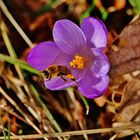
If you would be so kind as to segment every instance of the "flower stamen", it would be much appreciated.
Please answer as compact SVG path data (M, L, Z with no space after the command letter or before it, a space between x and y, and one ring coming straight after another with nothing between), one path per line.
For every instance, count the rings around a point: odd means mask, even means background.
M85 61L84 57L77 55L75 55L73 60L70 62L70 66L74 68L83 69L85 66Z

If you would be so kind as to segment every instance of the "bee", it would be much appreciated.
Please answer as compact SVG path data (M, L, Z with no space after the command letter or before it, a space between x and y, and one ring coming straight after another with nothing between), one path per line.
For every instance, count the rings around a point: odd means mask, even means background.
M73 77L70 70L71 69L69 69L65 66L59 66L61 65L57 66L53 65L51 66L46 69L42 71L43 77L45 80L46 81L51 80L53 78L60 77L65 81L67 81L67 79L71 79L71 80L75 81L74 75Z

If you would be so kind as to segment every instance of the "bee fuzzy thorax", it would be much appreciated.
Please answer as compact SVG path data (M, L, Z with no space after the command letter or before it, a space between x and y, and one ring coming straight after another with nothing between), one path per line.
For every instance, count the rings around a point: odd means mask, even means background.
M44 77L45 81L47 80L51 80L53 78L60 77L61 78L65 81L67 81L67 79L75 80L74 76L72 75L70 70L65 66L59 66L53 65L51 66L46 69L42 71L43 79Z

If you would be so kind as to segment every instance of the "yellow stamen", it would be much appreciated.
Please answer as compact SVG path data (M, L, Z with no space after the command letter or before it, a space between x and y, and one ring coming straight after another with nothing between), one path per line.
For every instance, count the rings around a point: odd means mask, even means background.
M77 55L75 55L73 60L70 62L70 66L74 68L83 69L85 66L85 61L84 57Z

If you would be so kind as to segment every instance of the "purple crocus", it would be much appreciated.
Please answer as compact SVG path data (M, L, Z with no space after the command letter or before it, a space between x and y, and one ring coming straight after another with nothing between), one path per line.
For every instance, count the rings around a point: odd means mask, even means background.
M60 66L65 66L71 70L71 75L76 79L74 80L67 77L67 80L65 80L59 76L52 78L49 80L44 80L44 83L47 88L53 90L61 90L66 88L70 86L77 85L78 89L85 97L90 98L94 98L102 95L105 91L107 87L109 82L109 78L107 74L109 70L110 66L107 57L103 51L107 44L107 30L104 24L101 20L92 17L88 17L83 20L80 29L76 24L69 20L65 19L60 20L55 23L53 30L53 35L54 41L49 41L41 43L34 47L29 54L27 59L29 64L33 67L41 71L42 71L49 67L53 65Z

